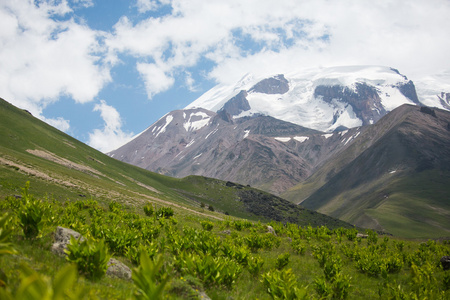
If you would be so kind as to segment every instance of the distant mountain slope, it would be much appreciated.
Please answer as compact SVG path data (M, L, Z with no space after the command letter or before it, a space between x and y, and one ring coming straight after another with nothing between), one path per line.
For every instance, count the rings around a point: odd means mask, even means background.
M233 120L225 109L216 113L203 109L185 109L169 113L127 144L109 154L110 156L131 164L163 174L178 177L184 177L190 175L201 175L253 186L277 194L281 193L309 176L320 162L346 146L351 137L351 133L359 130L353 128L347 136L342 133L326 134L267 116L244 117Z
M157 174L116 160L78 141L32 116L28 113L15 107L0 98L0 197L19 194L26 181L30 181L32 193L39 197L64 201L82 200L90 197L107 204L113 200L125 204L129 210L141 210L146 203L153 203L158 206L170 206L179 214L223 219L225 211L231 216L264 221L275 220L283 222L294 222L301 225L326 225L332 228L343 226L352 227L347 223L303 208L273 195L248 187L244 187L224 181L202 177L192 176L182 179L177 179ZM201 208L201 203L212 206L216 212L212 212ZM189 126L198 126L193 117Z
M359 135L345 151L341 152L328 161L309 178L282 196L294 202L355 224L374 228L405 236L450 235L450 112L424 107L405 105L396 109Z
M338 152L347 147L350 141L368 125L375 123L393 109L405 103L420 104L413 82L393 68L375 66L346 66L340 67L311 69L268 77L248 75L234 86L218 85L207 92L183 110L171 112L152 125L132 141L108 154L115 158L161 174L177 177L200 175L247 184L275 194L280 194L313 174L317 167ZM434 102L427 97L427 103L432 102L439 107L447 107L447 98L441 99L436 95Z

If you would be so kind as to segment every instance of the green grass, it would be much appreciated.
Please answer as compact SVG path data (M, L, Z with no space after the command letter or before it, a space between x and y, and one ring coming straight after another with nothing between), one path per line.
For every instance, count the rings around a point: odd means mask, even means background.
M439 268L439 260L441 256L450 254L450 243L429 241L426 243L383 236L378 236L376 244L370 244L369 239L348 240L346 235L349 231L345 228L333 231L325 228L299 227L293 224L270 223L275 229L277 236L266 233L266 224L247 222L245 227L239 230L235 225L240 220L210 221L213 225L212 231L203 231L201 223L205 218L185 214L181 211L172 218L164 221L146 217L141 209L136 211L133 207L123 207L123 209L112 213L106 206L98 214L99 220L113 220L99 223L106 231L118 227L128 230L133 230L130 221L140 219L149 221L148 226L161 226L160 234L151 240L164 258L163 270L169 280L164 292L169 299L187 299L189 294L199 296L204 293L213 299L225 299L230 296L236 299L272 299L262 279L264 275L277 269L277 259L282 254L289 253L289 262L282 270L292 269L295 277L295 285L300 289L307 291L308 299L320 299L314 281L324 278L324 270L320 265L317 254L322 253L320 249L331 249L331 252L325 252L325 261L332 256L338 257L342 262L341 273L351 279L347 299L386 299L398 285L402 288L403 294L420 298L445 299L450 296L443 284L446 272ZM6 290L14 294L21 282L21 266L26 265L48 278L54 278L56 273L69 264L65 259L56 256L49 251L53 240L52 233L58 225L67 226L64 222L77 206L70 203L52 202L51 210L46 212L45 217L52 216L57 210L60 217L55 221L45 221L41 232L37 238L32 240L25 239L17 222L16 214L20 209L15 204L15 199L10 198L0 201L3 212L8 210L13 218L14 231L11 239L19 254L0 256L0 269L6 277ZM205 259L209 257L224 257L225 253L221 250L224 244L230 244L237 249L247 251L248 255L261 258L264 262L261 270L255 275L251 275L245 263L240 264L235 256L230 262L240 266L241 270L230 287L205 281L192 269L179 270L175 265L180 256L189 254ZM111 299L129 299L137 289L136 285L131 281L106 277L91 281L80 275L76 286L88 290L88 298ZM363 258L373 252L376 256L371 260L384 259L396 255L401 256L402 265L397 273L370 275L356 268L358 259L350 256L355 250ZM78 207L78 216L87 216L86 221L77 225L84 235L96 236L88 227L95 220L89 217L89 207ZM247 247L246 239L254 235L262 237L271 242L271 247L263 247L253 252ZM125 255L113 255L132 268L137 266ZM430 272L426 280L412 272L413 266L418 266L421 272ZM300 254L293 250L293 241L298 241L305 249L304 253ZM172 237L181 242L192 246L188 248L173 246ZM136 230L136 243L145 243L141 236L141 230ZM217 241L206 248L202 236L207 241ZM402 250L396 246L403 242ZM326 281L327 285L331 286L333 281Z
M330 200L323 204L317 204L316 209L320 212L364 228L372 228L401 237L414 238L437 238L450 236L450 204L449 200L450 190L448 183L450 179L448 172L430 170L417 173L409 174L396 173L392 174L386 174L371 182L352 189L345 190L335 196L329 196ZM322 194L323 198L328 196Z

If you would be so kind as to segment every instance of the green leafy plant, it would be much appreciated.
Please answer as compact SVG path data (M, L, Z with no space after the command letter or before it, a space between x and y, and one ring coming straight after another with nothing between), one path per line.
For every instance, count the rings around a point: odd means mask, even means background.
M10 225L11 219L11 218L6 212L4 215L0 217L0 256L7 254L13 254L17 253L17 251L14 246L10 241L10 240L12 233L12 229Z
M244 266L245 266L248 264L249 256L250 258L250 253L247 247L237 247L234 253L234 254L233 258L240 264Z
M127 247L126 255L125 256L129 259L135 264L139 264L141 255L142 252L146 252L150 259L153 259L159 252L158 244L153 241L146 244L145 245L141 244L138 246L134 245L130 247Z
M162 299L165 292L166 286L169 280L169 276L165 274L160 275L161 270L164 262L163 256L158 255L153 260L149 258L148 254L143 250L140 255L140 266L134 269L132 273L132 279L137 289L134 295L135 299L142 300Z
M213 229L214 225L211 221L201 221L200 223L203 229L209 231L211 231Z
M168 207L160 207L156 212L156 217L159 218L169 218L173 216L174 214L174 212L172 208Z
M253 253L259 252L258 251L258 250L263 248L264 247L264 243L263 238L260 234L253 233L246 237L245 236L245 241L247 245Z
M319 295L320 297L325 298L329 295L331 295L332 289L329 283L328 284L324 277L319 277L321 278L316 278L314 281L314 287L316 291Z
M267 293L274 299L308 299L308 294L306 288L298 288L297 283L296 277L292 270L293 269L286 269L284 270L275 270L267 272L262 275L262 282L266 288Z
M133 247L137 243L139 236L139 232L126 227L116 226L117 227L106 228L103 232L102 237L105 241L111 251L116 254L120 255L124 255L128 248Z
M114 213L118 214L122 213L123 209L123 206L121 204L114 201L113 201L111 202L110 202L108 206L110 211Z
M279 270L283 269L284 267L288 265L289 261L290 255L289 253L283 253L278 256L276 262L275 267Z
M43 216L45 209L44 204L38 199L34 199L34 197L28 193L30 183L28 180L22 190L22 199L23 203L18 214L20 225L26 238L31 239L37 237L41 228L43 224Z
M378 259L380 258L373 254L365 254L355 263L355 267L362 272L367 274L370 276L375 277L381 274L382 274L385 269L385 267L382 260Z
M300 239L294 239L291 244L291 246L294 252L300 255L304 255L306 251L306 245L303 244Z
M347 229L346 232L346 236L349 241L354 241L356 239L358 232L358 230L354 228L350 229Z
M222 285L227 288L231 288L242 271L242 269L237 263L230 259L226 257L213 257L207 254L207 256L194 260L196 275L207 285Z
M378 235L375 231L371 230L366 230L367 235L367 241L368 245L373 245L377 244L378 240Z
M450 272L445 272L443 276L443 286L444 290L450 290Z
M21 268L22 278L21 282L14 294L4 289L0 289L0 298L4 300L43 300L58 300L73 299L71 300L83 299L87 293L86 289L81 289L76 286L77 278L77 268L73 265L68 265L58 271L53 280L52 280L46 276L40 274L28 267L24 265Z
M403 262L402 258L399 254L391 253L387 256L387 257L383 259L384 264L387 272L390 273L396 273L400 272L403 267Z
M146 204L143 208L145 215L149 217L153 215L154 211L154 209L153 205L149 204Z
M248 261L247 268L250 274L254 277L256 277L260 272L264 264L264 260L260 257L256 256L253 256L248 259Z
M103 240L96 242L91 239L87 239L81 242L76 240L72 235L66 251L67 256L66 260L76 264L80 273L90 279L96 280L105 275L110 257L108 250Z
M330 256L332 257L328 258L324 265L324 269L323 267L325 278L329 281L334 281L337 275L338 275L342 268L342 260L337 256Z
M351 277L347 275L343 275L342 273L339 273L335 275L334 280L332 284L333 299L345 299L348 297L351 286L350 281L351 281Z

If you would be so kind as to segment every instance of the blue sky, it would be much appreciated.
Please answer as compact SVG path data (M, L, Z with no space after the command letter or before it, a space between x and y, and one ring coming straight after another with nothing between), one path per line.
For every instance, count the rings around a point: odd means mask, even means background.
M21 108L28 109L34 115L80 140L104 152L113 150L149 126L169 111L183 108L218 83L233 84L247 73L274 74L293 71L297 68L361 64L392 66L413 80L426 80L435 75L445 79L450 77L450 60L448 56L450 29L447 18L450 13L450 2L446 0L375 1L357 0L220 0L131 0L1 0L0 5L0 97Z

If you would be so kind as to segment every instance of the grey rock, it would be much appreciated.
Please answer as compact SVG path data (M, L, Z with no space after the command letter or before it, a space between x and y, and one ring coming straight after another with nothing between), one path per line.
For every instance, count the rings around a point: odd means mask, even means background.
M361 238L368 238L368 235L366 234L359 233L355 236L358 238L358 237Z
M66 255L65 250L67 249L67 245L68 243L69 245L71 236L72 236L76 239L80 239L81 242L85 238L81 236L81 234L71 229L66 228L58 226L55 232L54 237L55 242L54 243L51 248L51 251L56 254L60 256L64 256Z
M241 92L237 94L237 95L226 102L221 110L221 111L225 111L229 113L229 114L233 116L238 115L244 111L247 111L251 109L251 108L247 99L246 100L247 94L246 90L242 90Z
M276 236L277 235L273 227L269 225L268 227L267 225L267 228L268 232Z
M278 75L270 78L264 79L259 82L248 91L252 92L268 94L284 94L288 92L289 90L289 83L283 74Z
M111 258L108 263L108 268L106 272L107 275L113 277L121 278L122 279L131 280L131 276L132 272L130 268L121 262L113 258Z
M379 93L376 88L365 83L355 83L355 89L352 89L346 86L336 85L331 86L323 85L318 85L314 91L314 97L324 99L322 100L328 103L332 103L336 98L345 103L348 103L352 108L357 117L362 120L363 125L373 124L370 122L376 122L384 116L387 112L383 106ZM334 115L334 122L339 118L339 114Z

